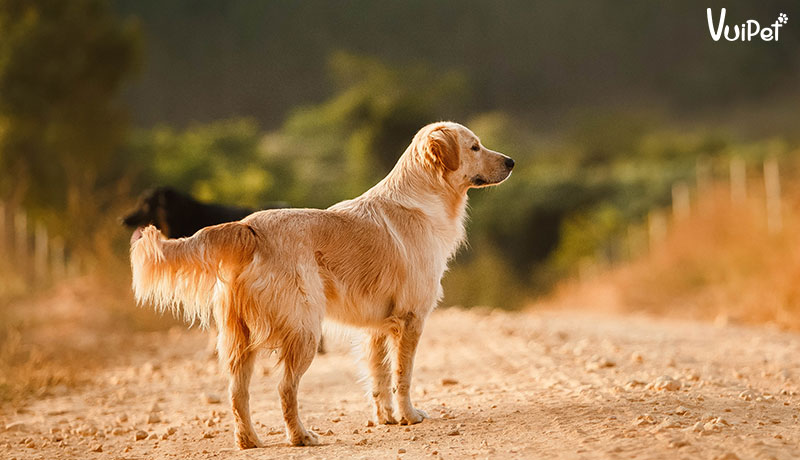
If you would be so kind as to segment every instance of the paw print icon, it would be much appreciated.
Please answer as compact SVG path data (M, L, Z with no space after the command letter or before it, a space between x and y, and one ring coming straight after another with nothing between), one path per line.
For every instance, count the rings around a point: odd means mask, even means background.
M785 24L788 23L788 18L787 14L783 13L780 13L777 21L781 24Z

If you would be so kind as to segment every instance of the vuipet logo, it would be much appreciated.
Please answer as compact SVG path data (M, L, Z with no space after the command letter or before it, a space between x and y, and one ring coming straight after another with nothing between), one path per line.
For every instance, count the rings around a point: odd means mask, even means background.
M774 23L766 27L762 27L758 21L751 19L740 25L729 26L725 24L726 8L722 8L719 19L716 26L714 25L712 9L708 7L707 12L709 31L713 40L718 42L723 36L728 41L752 41L754 37L759 37L764 41L779 41L779 29L783 26L788 23L788 15L781 12Z

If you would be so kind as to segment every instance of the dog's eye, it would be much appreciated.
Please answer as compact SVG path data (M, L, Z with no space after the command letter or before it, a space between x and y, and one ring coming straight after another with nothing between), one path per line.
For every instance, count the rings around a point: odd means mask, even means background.
M479 145L477 144L476 144L471 147L471 150L475 151L479 151L480 149Z

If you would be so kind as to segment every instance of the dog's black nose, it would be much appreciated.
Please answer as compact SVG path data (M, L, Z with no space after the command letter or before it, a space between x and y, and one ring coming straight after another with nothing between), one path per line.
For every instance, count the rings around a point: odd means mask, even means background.
M514 160L511 158L506 158L505 161L505 166L509 169L513 169L513 168L515 164Z

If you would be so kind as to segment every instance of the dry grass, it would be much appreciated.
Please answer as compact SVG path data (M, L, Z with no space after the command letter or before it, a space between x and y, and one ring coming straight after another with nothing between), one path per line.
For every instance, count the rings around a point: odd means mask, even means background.
M87 367L79 364L92 363L92 360L76 358L73 353L60 352L58 357L54 357L51 353L53 349L47 351L47 347L43 347L37 344L32 344L25 340L24 332L20 327L7 326L0 334L0 402L15 402L27 396L43 396L52 391L60 392L62 388L74 387L83 381L82 376Z
M727 187L722 184L697 202L690 217L673 222L665 240L648 255L600 275L591 281L565 283L556 296L554 304L580 305L620 311L644 311L661 315L751 323L773 323L785 328L800 330L800 193L795 189L786 193L783 205L783 229L772 235L767 230L764 194L753 194L744 202L732 203ZM755 185L750 190L759 190Z

